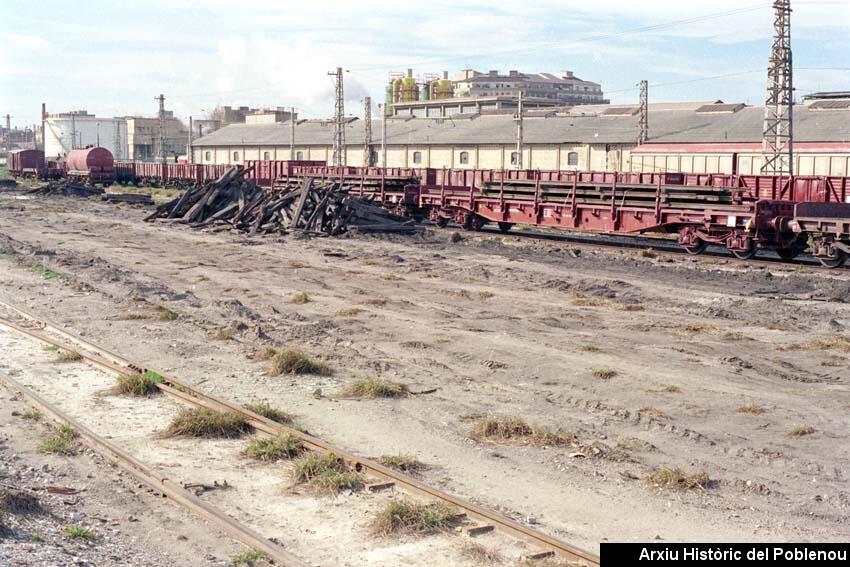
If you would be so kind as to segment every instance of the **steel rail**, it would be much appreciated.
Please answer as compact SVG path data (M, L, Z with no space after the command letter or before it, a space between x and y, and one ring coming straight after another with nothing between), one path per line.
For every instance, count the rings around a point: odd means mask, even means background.
M313 450L324 453L332 453L350 463L356 470L368 472L389 479L407 492L448 503L461 510L467 517L484 524L471 529L475 530L490 526L516 538L539 545L542 549L530 556L558 555L583 567L599 566L598 556L536 530L527 527L511 519L422 483L418 480L371 460L360 457L301 431L283 425L233 403L205 393L172 377L157 373L163 380L157 385L164 392L194 405L233 412L242 415L258 430L270 435L288 434L298 437ZM44 320L34 316L4 302L0 301L0 306L12 311L22 317L36 323L43 329L53 332L90 351L78 353L85 359L92 363L120 373L154 370L134 363L117 354L76 336ZM39 333L19 326L0 316L0 324L36 339L69 350L73 349Z
M79 434L82 440L94 450L113 459L118 466L149 487L165 494L173 500L207 520L217 525L236 540L249 547L265 554L277 564L289 567L310 567L308 564L258 533L211 506L178 484L161 475L134 457L72 418L34 392L7 375L2 374L0 380L8 389L19 394L31 405L58 422L66 424Z

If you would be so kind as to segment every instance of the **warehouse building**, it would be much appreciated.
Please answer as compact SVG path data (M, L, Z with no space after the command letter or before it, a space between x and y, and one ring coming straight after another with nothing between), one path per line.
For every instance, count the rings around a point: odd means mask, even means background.
M545 170L686 171L701 173L735 173L744 157L749 157L740 173L758 171L761 159L756 156L762 135L764 108L713 101L651 104L649 108L649 144L637 149L639 107L631 105L591 105L530 113L524 119L522 167ZM387 118L387 167L419 167L483 169L516 167L517 128L513 115L472 113L443 118L395 117ZM320 160L331 164L334 122L326 120L297 120L293 136L290 122L230 125L194 142L193 155L196 162L236 164L251 159L285 160L290 159ZM813 100L795 109L795 134L800 151L797 173L847 175L850 152L850 99L841 104L822 105ZM352 119L346 125L347 159L348 165L363 165L364 129L363 120ZM373 151L380 157L382 128L380 121L373 123ZM744 148L753 155L739 155L730 144L751 144ZM705 159L680 159L695 150L703 152ZM653 153L650 160L648 148L659 148L666 144L665 153Z

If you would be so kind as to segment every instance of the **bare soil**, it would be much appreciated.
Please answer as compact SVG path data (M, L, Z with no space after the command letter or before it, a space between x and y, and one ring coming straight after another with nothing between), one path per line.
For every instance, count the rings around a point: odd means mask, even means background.
M0 299L60 323L95 342L238 402L264 401L297 415L310 432L364 455L409 454L428 465L421 478L593 552L602 541L842 541L850 537L848 522L848 366L849 272L658 253L653 259L635 252L497 236L430 230L419 236L306 239L293 236L256 238L142 221L144 210L92 201L56 198L20 199L0 194ZM571 446L551 447L518 442L499 444L472 441L468 435L475 415L518 417L533 425L576 435ZM334 376L272 376L254 355L269 346L297 348L334 368ZM288 522L304 530L303 548L341 527L331 509L350 504L305 497L301 505L287 511ZM372 377L405 384L412 392L437 391L397 399L353 400L339 395L349 384ZM709 474L705 487L682 491L657 487L646 479L661 466ZM326 557L392 561L404 556L360 531L357 550L322 549ZM210 461L197 464L194 476L234 467L228 441L210 444ZM172 440L149 446L148 458L171 463L180 453ZM464 563L439 536L431 538L446 564ZM167 416L149 413L140 421L152 430L166 425ZM807 425L816 430L808 436L792 436L791 430ZM308 294L308 303L289 303L299 291ZM754 404L764 413L737 411ZM161 307L179 315L169 321ZM395 542L403 549L419 540ZM273 511L259 509L258 521ZM415 552L405 564L418 565ZM314 514L328 513L325 525Z

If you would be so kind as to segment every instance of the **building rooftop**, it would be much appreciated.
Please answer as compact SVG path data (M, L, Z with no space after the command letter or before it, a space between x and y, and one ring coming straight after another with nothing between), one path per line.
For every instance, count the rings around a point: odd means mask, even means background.
M724 103L720 101L702 101L698 102L651 104L649 110L650 143L760 142L762 138L764 108L741 105L725 105L716 112L706 112L705 106ZM527 115L524 122L524 139L526 144L635 144L638 132L639 114L635 105L586 105L535 115ZM438 118L390 117L387 121L387 144L416 145L513 144L516 139L516 125L511 114L479 115L475 114ZM795 139L801 142L850 142L850 109L826 113L800 105L795 108ZM269 146L289 144L290 124L286 123L249 125L239 124L230 125L195 141L194 146ZM328 145L332 144L333 126L332 121L301 121L296 124L296 145ZM347 124L346 138L349 145L362 145L364 126L362 120L350 120ZM372 127L374 144L381 143L381 120L375 120Z

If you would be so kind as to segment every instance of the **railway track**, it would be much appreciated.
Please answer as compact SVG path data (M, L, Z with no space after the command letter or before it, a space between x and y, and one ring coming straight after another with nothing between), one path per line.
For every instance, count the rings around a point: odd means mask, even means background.
M193 406L235 413L245 418L257 432L269 435L289 434L299 437L308 449L321 453L333 453L367 478L366 489L396 488L406 493L433 501L439 501L458 511L457 516L466 522L462 529L470 536L494 531L531 545L533 549L524 559L534 560L559 557L578 567L599 566L599 558L595 555L523 525L509 518L434 488L416 479L369 459L365 459L308 434L278 423L226 400L208 394L175 378L158 373L163 379L157 386L166 394ZM148 485L167 494L180 504L216 523L237 540L266 554L278 564L296 567L309 565L278 545L205 503L177 484L161 476L113 444L71 418L49 402L10 377L0 376L9 388L16 391L55 420L69 424L96 450L117 460L123 468ZM0 325L32 339L67 350L78 352L88 362L103 369L121 374L155 371L142 364L134 362L4 302L0 301L0 307L13 315L17 321L0 314Z
M688 252L678 244L668 239L643 236L630 236L563 231L553 232L534 230L513 230L506 233L488 225L476 232L491 235L506 235L524 238L575 243L603 248L619 248L641 250L651 250L657 252L689 256ZM725 247L709 245L702 256L734 260L744 265L758 264L811 267L826 270L816 258L803 254L792 260L784 260L774 253L765 251L760 252L760 257L747 260L737 260ZM849 267L841 267L840 271Z

